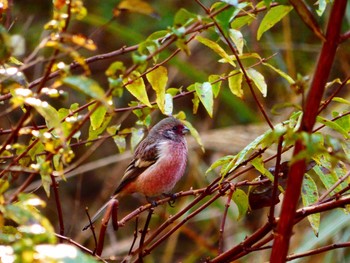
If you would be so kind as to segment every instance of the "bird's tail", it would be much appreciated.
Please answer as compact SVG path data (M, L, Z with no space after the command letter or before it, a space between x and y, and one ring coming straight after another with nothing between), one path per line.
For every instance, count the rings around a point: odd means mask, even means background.
M115 196L108 201L95 213L91 219L91 222L90 222L85 226L84 227L82 230L84 231L89 228L89 227L93 225L92 224L96 222L96 220L98 220L109 205L114 201L116 196Z

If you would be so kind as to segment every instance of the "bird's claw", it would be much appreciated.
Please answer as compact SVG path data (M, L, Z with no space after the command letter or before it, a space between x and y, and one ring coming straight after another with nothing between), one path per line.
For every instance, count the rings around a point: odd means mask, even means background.
M170 193L164 193L162 194L166 197L170 197L170 200L168 202L169 206L173 208L176 200L176 194Z

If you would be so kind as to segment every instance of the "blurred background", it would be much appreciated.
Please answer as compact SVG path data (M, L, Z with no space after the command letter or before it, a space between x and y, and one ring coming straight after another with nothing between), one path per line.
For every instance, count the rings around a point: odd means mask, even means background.
M205 153L191 136L187 137L190 149L186 175L176 187L174 191L202 188L219 176L216 170L208 174L204 173L214 161L223 156L236 154L257 137L265 132L268 128L248 88L244 86L245 94L243 100L233 95L224 80L219 97L215 100L213 118L209 117L203 106L199 106L198 113L194 115L192 109L192 95L182 96L174 101L174 113L185 111L187 118L198 131L205 149ZM131 157L130 150L120 154L112 139L107 139L89 146L83 144L73 147L76 161L89 152L88 157L74 170L66 174L68 180L59 182L59 193L62 201L65 226L65 235L91 249L94 249L94 242L90 231L80 231L87 221L85 206L92 215L113 193ZM158 15L147 15L123 11L118 17L113 17L113 12L119 1L106 0L104 1L83 1L88 13L81 21L73 20L68 29L69 33L85 35L93 40L97 47L95 51L79 51L85 57L108 53L121 48L136 45L145 40L153 32L166 29L173 25L174 15L181 7L197 15L206 15L195 1L148 1ZM257 20L241 29L245 42L244 51L257 53L263 58L268 58L268 62L287 73L307 90L321 47L321 42L305 25L293 10L288 16L264 34L259 42L256 37L258 26L265 13L257 14ZM147 258L148 262L197 262L217 253L218 235L222 213L227 198L223 197L186 224L172 237ZM192 40L189 45L191 54L187 55L181 52L165 64L169 74L168 87L185 88L194 83L207 81L209 75L226 73L230 70L227 64L219 63L217 54L198 42ZM25 46L18 50L20 59L27 58L49 32L42 29L52 16L52 2L39 0L25 1L13 1L12 22L9 33L24 41ZM259 65L254 68L264 75L268 88L267 98L258 95L274 125L286 119L295 109L283 105L295 103L301 105L303 91L297 90L277 74L265 67ZM349 240L350 233L344 213L333 211L322 218L320 238L316 239L306 219L296 226L295 233L304 233L293 237L290 251L294 252L307 250L325 244ZM232 203L229 213L225 233L225 244L227 248L239 243L247 236L266 222L268 210L261 209L250 212L247 216L237 220L238 210ZM116 234L110 227L103 256L115 256L118 263L118 256L127 254L131 244L136 223L132 221ZM133 64L131 52L116 57L99 61L89 64L94 79L107 90L108 84L105 71L113 61L123 61L124 65L129 66ZM350 73L350 45L344 44L338 51L331 78L337 77L344 79ZM195 198L190 196L176 200L175 209L166 205L155 208L150 227L159 225L172 214L184 207ZM58 230L57 212L54 197L48 198L42 188L36 189L38 185L34 183L30 188L47 202L44 213ZM341 249L310 258L319 262L347 262L350 258L348 249ZM124 197L120 203L119 218L124 216L146 202L142 196ZM69 95L54 101L56 108L64 107L75 102L83 104L85 100L79 93L69 92ZM45 64L40 62L23 70L29 83L42 76ZM115 121L125 127L132 127L137 119L131 112L117 114ZM268 261L270 252L262 250L244 258L239 263L251 260L261 255L259 262ZM116 108L127 107L132 97L128 92L124 92L123 96L115 101ZM17 121L19 116L15 114L9 119L4 117L0 119L3 129L9 129ZM166 59L177 47L173 46L160 54L160 60ZM237 180L254 179L259 173L253 171L245 174ZM163 117L159 111L153 111L152 116L152 125ZM324 29L329 10L321 17L315 16ZM350 20L349 4L343 30L349 30ZM52 52L45 49L38 51L38 56L46 57ZM266 157L275 154L275 149L270 149L263 155ZM213 37L215 32L208 30L202 33L208 37ZM201 2L209 8L215 1L203 1ZM62 56L62 62L71 63L71 58ZM344 89L341 95L348 98L348 91ZM140 217L140 225L144 222L146 214ZM188 247L199 248L197 250L180 249ZM250 65L257 61L245 61L246 65ZM82 138L87 132L87 126L82 132ZM287 152L283 158L288 161L289 156ZM331 224L335 217L339 223ZM302 262L311 262L307 257ZM331 109L341 106L334 104ZM315 1L307 1L311 6ZM274 161L266 166L274 166ZM326 91L331 94L332 88ZM154 102L155 97L149 99Z

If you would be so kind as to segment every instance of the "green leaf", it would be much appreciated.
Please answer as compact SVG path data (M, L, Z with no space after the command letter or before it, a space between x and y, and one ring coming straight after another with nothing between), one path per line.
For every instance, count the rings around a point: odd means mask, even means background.
M165 95L166 87L168 79L168 73L166 68L161 66L159 66L159 67L153 70L146 75L147 80L148 80L156 94L156 101L159 108L164 115L165 113Z
M348 133L350 132L350 115L344 115L346 114L341 115L341 114L336 112L332 112L333 117L341 117L334 121L334 122L340 126L344 130Z
M214 97L214 98L218 98L217 97L219 94L221 87L222 80L221 82L220 79L221 77L218 75L210 75L208 79L208 80L211 84L212 85L212 89Z
M327 1L325 0L318 0L318 9L316 11L319 16L323 16L321 15L323 14L325 10L327 5Z
M338 97L334 97L332 100L332 101L348 105L350 105L350 101L344 98Z
M257 171L259 171L261 175L265 176L267 178L272 182L274 182L274 175L267 169L265 167L262 157L258 157L256 158L255 158L250 162L254 167ZM283 194L284 190L280 184L278 186L279 189Z
M193 110L193 114L196 114L198 110L200 100L198 95L197 94L197 93L192 94L194 95L193 100L192 98Z
M213 97L213 93L211 84L208 82L204 82L203 84L199 85L195 85L195 87L196 93L197 93L200 100L204 106L208 113L211 118L213 115L213 102L214 104Z
M239 29L245 25L249 25L256 19L255 15L247 13L247 15L240 17L234 18L234 19L231 24L231 28L234 29L238 30Z
M230 27L230 23L238 13L239 13L240 9L233 6L232 7L226 8L224 9L215 16L215 19L218 24L223 32L224 36L228 37ZM221 2L217 2L212 5L211 10L218 10L223 8L227 5L225 3Z
M261 175L265 176L266 177L272 182L274 181L274 177L269 170L265 168L263 160L261 157L256 157L258 158L254 158L250 163L254 166L255 169L261 173Z
M207 170L206 173L208 173L213 170L217 168L217 167L224 166L231 162L232 160L236 158L236 156L234 155L228 155L223 157L222 157L217 160L212 164L211 165Z
M273 7L270 9L262 20L258 29L257 34L257 40L261 40L260 39L264 32L265 32L271 28L277 23L293 9L293 7L291 6L279 5L275 7Z
M234 67L235 67L235 63L234 62L231 58L220 45L206 38L199 36L197 36L196 39L197 40L203 44L211 49L226 61Z
M190 12L183 8L182 8L175 14L174 21L174 25L177 26L185 26L192 22L196 19L197 19L197 15Z
M71 132L74 125L78 120L78 113L76 113L73 115L71 115L70 114L78 109L79 105L78 103L74 103L72 104L71 104L69 109L64 108L60 108L58 111L59 119L61 120L65 119L63 120L65 121L61 122L61 126L63 131L64 136L67 137ZM80 135L80 131L78 131L73 137L78 139ZM71 117L67 117L69 114L70 116Z
M328 171L328 168L326 173L319 167L321 166L316 165L313 169L320 179L327 190L335 184L339 179L336 174L332 171ZM336 192L340 191L342 188L339 184L332 193L334 194Z
M35 98L31 97L25 99L25 103L31 106L44 118L48 128L54 128L57 134L61 137L63 134L61 123L57 110L48 103L45 101L40 101L42 100Z
M309 174L305 174L302 187L302 201L304 206L309 206L316 203L318 199L319 198L318 191L316 184ZM308 216L309 223L310 223L315 235L318 236L319 231L320 219L320 213L315 213L317 214L312 214Z
M181 120L190 131L191 134L194 138L198 144L200 146L202 151L205 152L205 149L199 134L197 130L195 129L191 123L185 120Z
M140 143L144 136L144 132L143 128L139 128L139 129L133 127L131 130L131 149L133 152L139 143Z
M88 141L94 140L94 139L98 138L99 135L105 131L108 125L112 118L111 116L107 115L104 116L103 121L99 128L93 129L92 125L90 126L89 127L89 132ZM90 143L85 144L88 146L89 144Z
M277 73L282 77L287 80L287 81L290 85L295 84L295 81L287 74L281 70L277 68L276 68L270 64L268 63L263 62L262 64L268 67L273 70Z
M114 62L113 62L108 68L105 72L106 76L110 77L114 77L116 76L116 72L121 71L120 73L124 73L125 69L125 67L123 63L124 62L118 61Z
M62 82L67 85L79 91L84 93L86 95L103 103L104 104L106 104L106 100L105 93L101 86L94 80L85 76L81 75L77 76L68 76L64 78L63 78Z
M52 182L50 174L52 173L51 162L49 161L45 161L45 159L43 158L39 158L38 156L37 160L37 164L38 164L41 177L42 184L45 191L47 195L47 197L50 197L50 189Z
M243 78L243 74L240 70L230 71L229 75L233 75L228 78L228 84L231 92L236 96L240 98L244 97L243 96L242 82Z
M330 128L336 131L344 136L344 138L348 139L349 138L349 134L348 133L345 129L335 122L324 118L320 116L317 116L317 122L321 123Z
M9 187L9 182L7 180L1 179L0 180L0 195L2 195Z
M279 137L287 132L287 128L282 124L278 124L280 125L276 125L274 130L270 129L263 134L259 136L254 140L250 143L242 150L230 160L230 162L221 169L220 174L223 176L231 172L235 169L243 162L245 162L247 157L252 153L258 150L259 149L266 148L270 146L278 141Z
M147 106L151 108L152 106L149 101L145 86L144 81L142 77L140 77L140 73L135 71L131 77L131 83L127 84L125 83L128 83L128 80L124 80L124 84L126 84L126 89L136 98L141 102Z
M243 52L244 41L242 33L239 31L234 29L230 29L229 31L229 35L231 39L235 45L237 49L238 53L238 54L242 54Z
M232 199L237 206L239 212L237 220L241 219L247 212L249 207L249 202L247 194L242 190L240 189L236 189L233 194L232 197Z
M90 115L90 119L91 125L93 130L100 128L105 118L106 112L107 114L107 109L105 106L101 105ZM95 106L96 105L91 105L87 108L91 111Z
M11 44L11 40L10 35L9 35L7 30L1 24L0 27L0 63L3 64L10 57L12 50Z
M249 77L254 83L256 86L260 91L265 98L267 94L267 85L266 83L263 75L254 69L253 68L249 68L248 70L247 68L247 73Z

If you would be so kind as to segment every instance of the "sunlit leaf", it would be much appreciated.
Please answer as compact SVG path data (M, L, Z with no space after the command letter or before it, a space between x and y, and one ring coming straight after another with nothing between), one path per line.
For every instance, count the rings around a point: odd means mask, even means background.
M228 79L228 84L231 91L234 95L240 98L244 97L243 96L242 82L243 78L243 73L239 70L234 70L236 71L232 71L229 73L230 77Z
M98 129L102 124L104 120L105 116L107 112L107 111L106 107L102 106L99 106L90 116L90 120L93 131L94 130ZM95 107L95 105L91 105L88 107L90 111Z
M248 70L247 68L247 73L249 77L254 83L256 86L260 91L265 98L267 94L267 85L266 83L263 75L254 69L253 68L249 68Z
M267 13L261 22L257 32L257 39L260 40L260 39L264 32L265 32L275 25L277 23L293 9L293 7L291 6L279 5L271 8Z
M218 75L210 75L208 79L208 82L210 82L212 86L212 90L213 92L214 98L218 98L217 97L219 94L221 87L222 80L221 82L220 80L220 76Z
M170 115L172 114L173 110L173 96L171 94L167 93L166 92L165 97L164 114L169 116Z
M199 85L195 85L195 89L198 96L200 100L204 106L208 113L211 118L213 115L213 102L214 104L213 97L213 93L211 84L208 82L204 82L203 84Z
M318 9L316 11L319 16L323 16L321 15L323 14L325 10L327 5L327 1L325 0L318 0Z
M114 11L114 15L116 16L120 15L118 11L122 11L126 10L130 12L140 13L146 15L148 15L154 17L158 17L158 15L154 9L148 2L140 0L122 0Z
M319 197L318 192L318 190L316 184L309 174L305 174L302 186L302 194L301 192L303 204L304 206L308 206L316 203ZM316 214L312 214L307 217L310 224L313 230L315 235L318 236L320 223L320 213L314 213Z
M238 54L242 54L243 52L244 41L242 33L239 31L234 29L230 29L229 31L229 35L231 39L235 45L237 49L238 53Z
M47 124L48 128L55 128L55 132L60 136L64 135L63 134L61 123L57 110L48 103L45 101L41 101L40 99L32 98L25 98L25 103L31 106L36 109L36 110L45 120Z
M142 77L140 77L140 73L136 72L133 72L133 74L132 78L128 80L124 80L125 85L126 84L126 89L136 98L142 103L149 107L152 107L152 105L150 104L146 90L146 85L145 87L144 81ZM131 83L127 84L126 83L128 83L128 81L131 81Z
M88 141L94 140L98 138L99 135L103 133L106 129L111 120L112 117L110 115L106 114L104 118L102 120L102 124L101 122L100 127L95 129L91 126L89 126L89 132ZM89 143L85 144L88 145L89 145Z
M81 47L83 47L89 50L90 50L94 51L97 48L92 39L89 39L84 36L80 34L74 34L76 35L72 35L71 38L72 43L73 43Z
M161 66L157 68L148 73L146 76L147 79L156 93L156 101L159 108L164 115L165 113L165 95L166 87L168 79L168 73L166 68L162 66Z
M239 212L237 220L241 219L247 212L249 207L249 202L247 194L242 190L240 189L235 189L235 190L232 196L232 199L237 206Z
M197 40L203 44L211 49L221 57L225 59L225 61L229 63L233 66L235 67L235 63L234 62L231 58L220 45L215 42L212 41L206 38L199 36L197 36L196 39Z
M120 153L122 153L125 151L126 147L126 142L125 135L118 135L118 132L120 128L120 125L115 125L111 126L106 129L109 134L112 135L114 141Z

